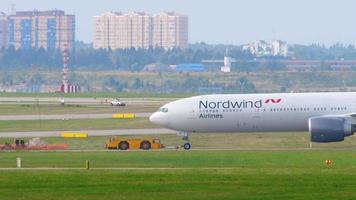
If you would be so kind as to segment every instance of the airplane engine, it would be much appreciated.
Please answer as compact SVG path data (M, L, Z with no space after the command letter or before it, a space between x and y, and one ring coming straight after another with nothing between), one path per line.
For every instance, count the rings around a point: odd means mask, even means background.
M353 131L353 126L351 122L351 120L346 117L315 117L309 119L309 131L311 135L311 141L314 142L326 143L329 142L336 142L343 141L345 137L352 135L353 135L354 129Z

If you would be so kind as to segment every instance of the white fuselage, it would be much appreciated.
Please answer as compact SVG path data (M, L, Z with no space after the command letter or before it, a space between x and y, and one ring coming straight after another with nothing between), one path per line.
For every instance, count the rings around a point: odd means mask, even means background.
M150 118L152 122L173 130L188 132L245 132L268 131L304 131L308 130L308 119L312 117L331 115L345 115L356 112L356 93L296 93L262 94L240 94L206 95L187 98L172 102L162 106L160 110L153 114Z

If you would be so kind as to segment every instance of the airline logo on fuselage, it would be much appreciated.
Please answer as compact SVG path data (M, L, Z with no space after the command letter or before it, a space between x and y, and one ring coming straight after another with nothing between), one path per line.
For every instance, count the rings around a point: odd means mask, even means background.
M267 104L270 103L277 104L275 103L279 103L283 100L280 98L276 98L278 99L268 99L264 102Z
M228 109L232 109L251 108L261 108L262 106L262 100L254 101L245 101L247 100L239 101L232 101L228 100L226 101L216 101L218 102L212 101L199 101L199 109L221 109L219 108Z
M205 101L200 100L199 103L199 109L237 109L256 108L261 108L263 107L263 103L267 104L271 103L272 104L277 104L282 102L282 99L280 98L272 99L274 98L270 99L267 99L263 101L261 98L261 100L253 101L244 100L240 101L233 101L229 100L225 101L209 101L205 100Z

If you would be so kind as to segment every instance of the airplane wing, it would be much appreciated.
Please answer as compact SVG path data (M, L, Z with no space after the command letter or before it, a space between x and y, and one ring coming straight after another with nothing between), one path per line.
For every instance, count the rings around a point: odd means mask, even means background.
M350 113L352 114L347 114L349 115L347 116L356 117L356 113Z
M356 118L356 113L348 113L346 114L336 114L322 115L319 117L349 117Z
M340 116L349 117L356 117L356 113L350 113L346 114Z

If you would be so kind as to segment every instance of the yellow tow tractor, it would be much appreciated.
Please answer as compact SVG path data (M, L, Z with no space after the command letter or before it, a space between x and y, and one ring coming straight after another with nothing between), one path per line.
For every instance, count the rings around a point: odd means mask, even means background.
M161 144L160 139L154 138L145 139L135 138L121 138L117 136L112 136L106 143L106 148L109 149L127 150L130 149L141 149L145 150L154 149L160 149L165 147L163 146L165 145Z

